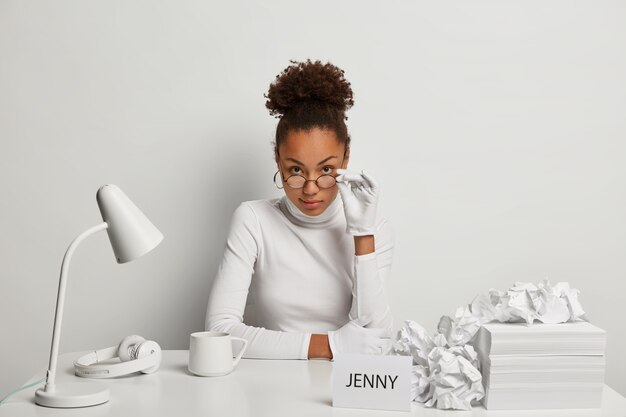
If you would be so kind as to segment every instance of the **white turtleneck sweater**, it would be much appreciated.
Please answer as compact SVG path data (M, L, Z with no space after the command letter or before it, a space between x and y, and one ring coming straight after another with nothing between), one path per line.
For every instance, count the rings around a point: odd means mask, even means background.
M377 222L374 253L356 256L354 238L346 232L346 222L341 198L339 194L319 216L309 216L301 212L287 197L243 202L238 206L233 215L224 253L209 296L205 326L206 330L222 331L247 340L249 344L243 357L275 359L307 359L311 333L323 334L341 327L351 319L361 316L371 316L374 320L365 327L386 328L390 337L393 328L392 317L386 294L393 253L393 232L387 220L381 218ZM243 317L247 301L256 307L256 326L244 324Z

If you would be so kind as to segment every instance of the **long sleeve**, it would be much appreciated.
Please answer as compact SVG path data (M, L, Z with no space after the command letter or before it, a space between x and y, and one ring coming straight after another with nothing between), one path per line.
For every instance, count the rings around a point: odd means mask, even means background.
M259 224L256 215L250 206L244 202L238 206L233 215L224 253L209 296L205 325L206 330L227 332L234 336L245 338L249 343L243 357L248 358L279 359L307 359L310 339L310 333L277 331L243 324L243 315L256 260L260 252L262 243Z
M385 328L388 332L388 336L391 336L393 329L393 319L388 300L387 291L393 257L394 240L393 231L388 221L382 220L375 234L375 252L354 257L353 286L352 290L353 298L349 319L370 316L374 319L365 327L374 328Z

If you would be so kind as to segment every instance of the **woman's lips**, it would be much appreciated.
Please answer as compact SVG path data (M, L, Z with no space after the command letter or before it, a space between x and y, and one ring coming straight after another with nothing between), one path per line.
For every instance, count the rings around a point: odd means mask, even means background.
M310 209L314 209L320 206L322 202L323 201L317 200L312 200L309 202L305 201L307 200L301 200L305 208Z

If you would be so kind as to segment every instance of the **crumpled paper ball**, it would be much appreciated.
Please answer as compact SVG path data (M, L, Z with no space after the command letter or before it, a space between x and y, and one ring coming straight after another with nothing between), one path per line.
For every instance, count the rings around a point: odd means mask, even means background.
M431 337L423 327L414 321L407 320L389 346L387 354L412 356L413 362L411 381L411 398L428 406L443 409L471 409L471 401L478 401L485 396L477 354L471 345L467 345L483 324L491 321L510 322L525 322L530 325L537 319L545 323L559 323L581 319L585 319L584 311L578 300L579 291L570 287L568 282L560 282L553 286L545 280L537 285L531 283L517 282L512 287L505 291L490 289L488 294L478 294L469 305L457 307L454 317L442 316L437 327L437 333Z
M474 400L478 401L484 397L485 393L481 374L475 366L463 356L455 354L453 350L441 346L432 350L429 357L431 363L430 368L431 376L430 374L431 385L435 387L432 391L432 397L424 404L429 407L435 407L441 409L458 409L467 410L471 409L471 401Z
M560 282L553 286L546 280L536 285L531 283L515 282L514 286L505 291L499 291L492 288L489 292L490 303L493 309L489 314L493 314L495 320L502 322L525 322L530 325L536 319L544 323L561 323L569 321L574 321L580 318L584 318L584 312L578 300L579 290L571 288L568 282ZM481 302L481 313L485 312L489 307Z
M431 383L431 380L429 368L421 365L413 365L411 376L411 400L424 403L432 398L435 385Z
M413 363L425 367L429 366L428 357L429 353L436 346L433 340L428 334L424 328L414 321L406 320L404 327L400 329L393 346L393 350L395 353L413 357Z
M473 337L483 323L480 316L475 316L469 306L457 308L454 319L453 319L448 316L442 316L438 325L437 329L439 333L444 335L447 341L450 346L464 346Z
M411 381L411 400L425 403L427 407L465 409L471 409L471 400L479 400L484 396L484 392L477 354L471 345L461 346L450 346L444 334L439 333L432 337L418 323L406 319L405 324L399 331L397 338L392 348L392 354L398 354L412 356L413 362Z

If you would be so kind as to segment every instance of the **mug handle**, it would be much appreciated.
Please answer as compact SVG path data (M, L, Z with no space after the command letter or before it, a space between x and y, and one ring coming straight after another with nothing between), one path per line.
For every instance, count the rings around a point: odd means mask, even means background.
M243 342L243 345L240 351L237 355L233 360L233 367L235 367L238 363L243 355L243 354L247 347L248 343L249 342L245 339L231 336L231 341L236 340Z

